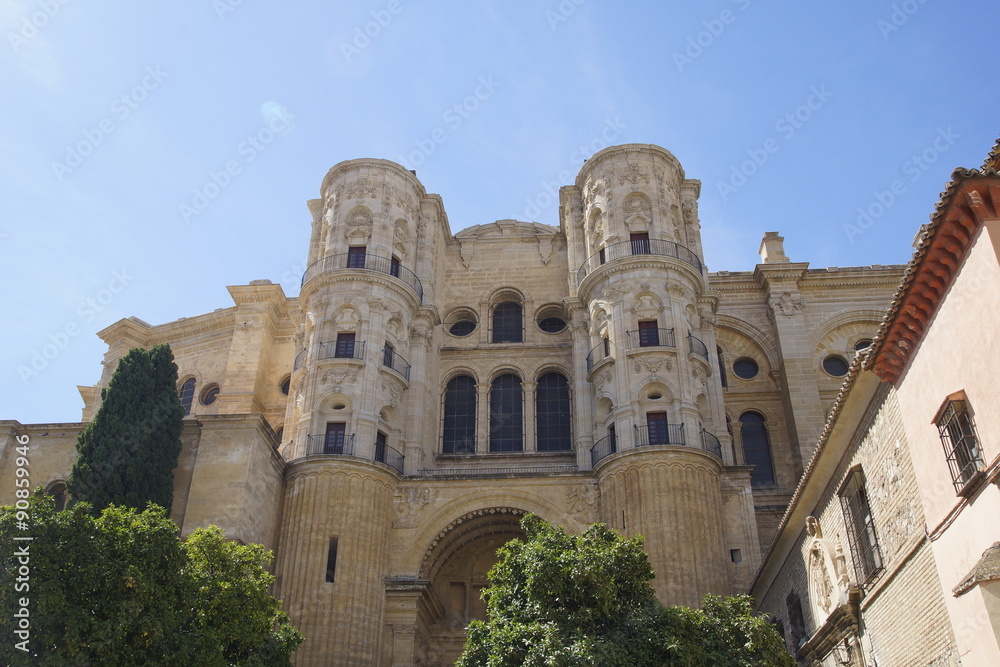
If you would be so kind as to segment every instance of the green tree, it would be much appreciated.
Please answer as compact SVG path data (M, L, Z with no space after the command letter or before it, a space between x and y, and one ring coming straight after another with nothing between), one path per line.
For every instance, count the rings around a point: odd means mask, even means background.
M264 570L271 556L263 547L226 541L220 528L200 529L184 542L163 508L155 505L141 512L112 505L95 518L85 502L56 513L52 499L38 493L30 499L31 541L13 541L11 536L28 534L18 527L17 510L0 506L0 581L16 583L21 576L26 589L7 584L0 589L0 664L27 665L228 665L266 666L290 664L290 656L302 636L290 625L278 602L266 592L274 578ZM17 634L26 607L30 636ZM19 569L26 559L27 575Z
M584 665L676 665L688 667L795 666L777 632L766 620L753 614L750 597L722 598L706 596L702 610L663 606L656 600L650 581L654 575L643 547L643 537L624 538L599 523L580 536L570 535L530 514L521 521L527 540L513 540L498 550L499 560L489 574L491 586L483 592L489 619L470 623L465 649L457 665L497 667Z
M107 387L102 390L102 405L77 440L78 457L66 486L74 502L88 502L96 513L113 504L139 508L153 502L169 509L172 503L173 475L181 449L180 437L184 413L177 392L177 369L169 345L158 345L149 350L135 348L122 358Z

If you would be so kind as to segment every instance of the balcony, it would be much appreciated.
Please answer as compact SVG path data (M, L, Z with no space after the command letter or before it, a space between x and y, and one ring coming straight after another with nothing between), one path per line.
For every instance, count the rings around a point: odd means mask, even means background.
M382 349L382 365L397 373L409 382L411 366L404 358L398 355L391 347L387 346Z
M646 425L640 426L634 424L634 442L636 447L656 445L677 445L686 446L687 444L684 430L684 424L669 424L664 422L651 429Z
M689 353L697 355L701 357L707 362L709 361L709 353L707 348L701 340L689 334L688 337L689 349Z
M687 248L675 242L658 239L644 239L640 241L627 241L610 245L591 256L582 264L578 271L577 280L579 286L584 278L592 271L604 264L627 257L645 255L659 256L676 258L692 266L701 274L703 270L701 261L695 253Z
M338 358L339 359L349 359L364 360L365 341L341 341L335 341L321 342L319 345L318 359L322 360Z
M613 433L597 441L590 451L592 459L592 467L596 465L599 461L608 456L617 452L617 436Z
M587 364L588 375L596 365L605 359L612 356L610 342L608 339L604 339L588 353L586 360Z
M303 364L307 355L307 350L303 349L296 354L293 365L293 372L298 370Z
M351 254L339 254L325 257L315 262L307 268L302 277L301 285L322 274L337 270L364 271L372 271L389 275L400 280L412 289L418 295L418 299L422 304L423 292L421 281L413 272L400 265L398 260L370 254L359 255Z
M338 433L333 433L322 435L307 435L307 456L340 456L362 458L356 453L355 442L355 434L345 435ZM394 448L384 443L376 442L371 460L385 464L395 469L398 473L403 474L404 455Z
M676 347L674 329L643 329L630 331L626 331L626 349L629 350L640 347Z
M720 440L715 436L706 430L703 429L700 433L701 448L717 456L721 461L722 457L722 449Z

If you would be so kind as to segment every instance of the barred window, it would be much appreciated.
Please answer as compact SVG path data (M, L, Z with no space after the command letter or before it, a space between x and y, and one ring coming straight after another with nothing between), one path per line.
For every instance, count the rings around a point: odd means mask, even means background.
M538 451L563 451L571 449L570 398L567 379L561 373L552 372L544 374L538 381L536 392L536 427Z
M449 381L445 391L443 416L443 453L476 453L476 406L477 400L475 379L467 375L459 375Z
M963 400L948 400L941 410L935 422L938 428L946 458L948 462L956 493L961 494L979 474L984 468L982 452L968 403L963 396Z
M883 569L883 562L878 541L876 529L868 499L863 472L859 467L850 472L839 492L858 583L865 584Z
M496 343L511 342L523 342L523 314L521 304L513 301L506 301L497 305L493 312L493 323L492 342Z
M194 397L196 381L194 377L188 377L181 386L179 393L181 404L184 410L184 415L190 415Z
M523 395L520 378L512 374L504 374L496 378L492 383L490 395L490 434L489 447L491 452L523 451Z

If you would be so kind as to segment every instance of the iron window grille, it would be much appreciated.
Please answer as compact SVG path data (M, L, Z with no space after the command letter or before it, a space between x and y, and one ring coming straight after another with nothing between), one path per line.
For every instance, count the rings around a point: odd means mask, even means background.
M884 567L875 525L868 499L863 472L859 467L849 474L839 493L858 583L863 585L872 580Z
M982 453L973 419L966 400L949 400L940 413L936 422L954 485L957 494L961 494L970 486L972 482L980 477L984 469Z

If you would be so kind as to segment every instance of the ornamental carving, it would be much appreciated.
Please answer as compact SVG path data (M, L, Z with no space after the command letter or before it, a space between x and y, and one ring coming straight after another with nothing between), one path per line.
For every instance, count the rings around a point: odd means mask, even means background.
M320 379L322 384L331 384L335 386L340 386L344 384L354 384L357 378L359 369L356 367L338 370L326 370Z
M416 216L416 209L414 205L409 201L397 195L395 199L396 206L400 208L406 212L408 216L412 218Z
M358 208L350 214L347 220L348 227L355 229L368 229L370 230L373 224L373 215L366 209L362 208Z
M666 371L672 371L672 362L668 359L661 357L643 357L636 360L633 366L634 371L638 373L645 369L647 372L654 373L658 371L662 368Z
M582 515L581 523L588 523L596 508L599 492L596 486L592 485L586 485L573 488L568 495L568 502L571 512L576 515Z
M393 305L388 301L384 299L376 297L371 297L368 299L368 303L372 310L377 311L385 311Z
M375 199L377 195L377 186L367 179L361 179L350 186L347 190L346 196L350 199L358 199L367 198Z
M803 309L804 303L802 299L793 298L790 292L785 292L778 298L772 297L769 300L768 305L771 312L775 316L780 314L786 317L791 317Z
M625 200L624 209L627 214L640 214L650 211L651 207L649 202L643 195L634 195Z
M638 165L630 164L628 168L628 172L624 174L619 174L619 185L623 184L627 180L634 185L638 184L640 178L644 183L648 184L650 180L649 174L641 169Z
M812 608L814 621L817 627L821 627L830 614L839 606L847 602L849 579L842 547L838 543L823 538L822 531L818 520L811 516L806 518L806 531L810 538L808 543L807 572L810 604Z

